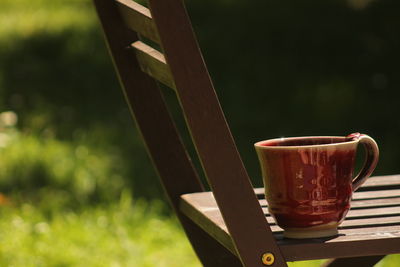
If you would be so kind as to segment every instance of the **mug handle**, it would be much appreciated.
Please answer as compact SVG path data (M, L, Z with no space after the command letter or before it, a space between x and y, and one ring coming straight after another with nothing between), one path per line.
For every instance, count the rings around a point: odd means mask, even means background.
M367 135L358 133L354 133L347 136L350 140L358 140L359 144L363 144L363 146L366 152L365 160L362 168L356 177L352 180L352 190L355 191L360 187L373 172L378 162L379 154L379 149L376 142L372 138Z

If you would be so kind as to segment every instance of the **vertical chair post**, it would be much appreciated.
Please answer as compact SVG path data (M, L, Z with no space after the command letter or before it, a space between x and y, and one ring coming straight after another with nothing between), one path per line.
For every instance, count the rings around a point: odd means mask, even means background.
M139 39L135 32L127 30L120 16L114 0L94 0L97 11L112 59L118 75L128 105L141 133L153 162L162 180L163 185L168 197L196 252L204 266L210 267L225 266L240 267L240 261L224 247L213 239L205 232L180 212L178 207L180 194L203 191L203 187L192 164L168 111L161 93L155 81L140 70L135 54L130 45Z
M264 266L262 259L263 255L273 255L274 261L274 266L286 266L286 263L267 223L265 217L254 193L250 180L239 155L227 124L205 65L184 6L182 0L149 0L150 9L158 30L167 61L173 75L179 99L196 148L208 181L213 191L216 200L243 264L250 267Z

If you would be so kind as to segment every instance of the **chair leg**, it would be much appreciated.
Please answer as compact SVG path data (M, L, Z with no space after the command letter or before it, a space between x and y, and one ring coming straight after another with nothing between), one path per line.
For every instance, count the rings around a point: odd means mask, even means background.
M360 257L344 258L340 258L328 260L328 261L321 265L321 267L354 267L358 266L367 267L371 267L373 266L386 256L387 255L380 255L376 256L368 256Z
M192 244L192 246L199 259L204 267L220 267L224 266L235 267L243 267L241 261L227 249L213 238L207 233L185 216L181 214L180 220Z

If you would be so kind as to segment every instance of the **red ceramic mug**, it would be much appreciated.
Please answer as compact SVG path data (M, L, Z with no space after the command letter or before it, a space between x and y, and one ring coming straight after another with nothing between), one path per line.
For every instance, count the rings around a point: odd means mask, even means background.
M379 151L377 144L371 137L363 134L356 133L345 137L323 137L325 136L283 138L267 140L255 143L255 148L260 162L269 212L280 227L284 229L284 236L291 238L312 238L332 236L337 234L337 227L343 220L350 208L350 202L353 192L365 182L375 168L378 161ZM363 144L366 151L366 160L359 174L353 179L356 152L358 144Z

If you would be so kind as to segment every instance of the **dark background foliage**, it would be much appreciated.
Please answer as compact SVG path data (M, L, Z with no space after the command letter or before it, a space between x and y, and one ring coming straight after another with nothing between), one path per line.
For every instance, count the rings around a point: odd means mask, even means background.
M248 170L256 185L262 185L253 143L263 139L285 136L316 135L345 135L355 132L367 133L375 138L381 149L381 159L375 174L393 174L399 172L399 139L400 127L398 102L399 96L400 29L399 2L394 0L381 0L371 1L353 0L299 1L243 0L229 1L194 0L186 2L188 10L208 67L238 146ZM79 140L95 147L102 147L108 153L118 154L127 173L124 186L132 188L136 197L159 198L160 188L156 176L125 103L102 37L99 24L95 23L89 27L67 29L53 34L35 34L20 38L0 51L1 85L1 105L3 110L9 109L15 111L20 117L19 128L24 133L33 133L45 138L55 138L68 141ZM172 92L166 92L166 98L173 102ZM84 8L92 8L85 1Z

